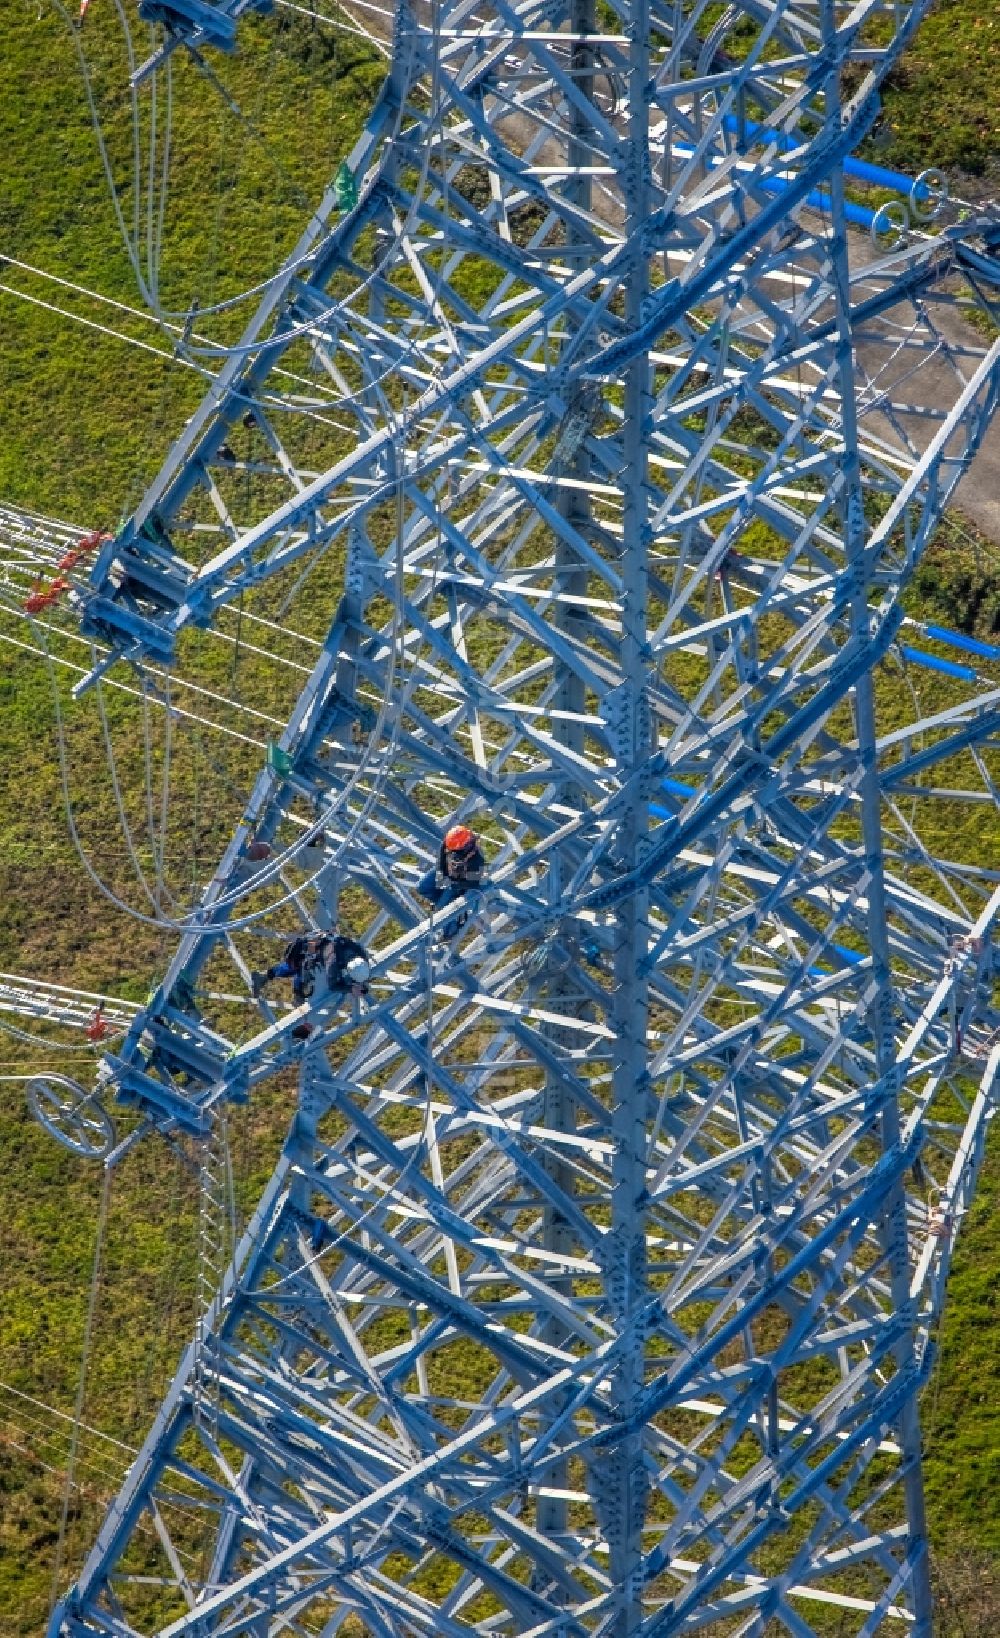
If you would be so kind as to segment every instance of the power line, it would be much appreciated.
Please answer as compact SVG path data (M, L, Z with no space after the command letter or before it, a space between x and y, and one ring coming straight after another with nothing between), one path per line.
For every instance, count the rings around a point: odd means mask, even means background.
M209 728L266 753L267 743L217 722L202 717L172 703L171 708L174 714L203 727ZM0 631L0 641L25 651L41 659L46 659L45 650ZM88 669L54 653L51 657L53 663L71 671L82 677L88 675ZM141 700L141 691L112 679L105 679L106 685Z
M77 1425L83 1431L115 1447L130 1456L134 1456L138 1453L137 1448L80 1419L79 1422L72 1414L60 1410L37 1397L13 1386L0 1378L0 1391L5 1392L53 1418L72 1426Z
M292 0L275 0L275 4L279 7L327 24L339 31L359 37L375 47L387 60L391 60L391 51L377 35L324 13L297 4ZM391 20L392 13L382 12L385 16ZM372 7L373 11L383 8Z
M116 330L80 315L69 312L52 303L0 282L0 290L6 294L113 339L128 344L173 364L195 371L207 379L212 379L212 373L204 366L196 363L192 360Z

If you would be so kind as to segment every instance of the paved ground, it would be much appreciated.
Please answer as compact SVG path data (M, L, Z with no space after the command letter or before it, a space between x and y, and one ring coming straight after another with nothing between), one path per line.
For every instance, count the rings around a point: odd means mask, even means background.
M928 303L928 313L941 339L941 353L922 365L916 377L892 395L905 400L908 392L916 404L945 412L955 403L961 389L960 378L968 379L978 361L966 352L982 353L984 337L965 321L960 311L944 299ZM1000 414L992 422L966 476L961 481L952 504L986 537L1000 545ZM879 385L884 387L911 368L904 354L895 366L886 363L895 344L890 332L893 318L907 324L913 317L911 309L887 313L885 343L869 343L859 348L859 361L873 376L881 372ZM849 252L852 271L868 266L878 255L868 234L858 232L851 235ZM936 429L933 422L912 419L902 424L918 448L923 448ZM891 428L883 418L872 417L881 435L899 443L898 429ZM955 291L959 281L952 281Z

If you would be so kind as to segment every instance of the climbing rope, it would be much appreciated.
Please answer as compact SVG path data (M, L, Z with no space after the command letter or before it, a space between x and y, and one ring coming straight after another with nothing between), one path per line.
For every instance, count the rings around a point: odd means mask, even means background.
M43 308L57 316L99 331L109 337L153 353L165 361L187 369L195 369L208 380L212 375L207 367L177 353L176 348L164 349L56 306L6 284L0 284L0 291ZM0 265L6 265L146 323L157 324L155 315L4 252L0 251ZM303 400L295 403L265 395L257 401L272 414L280 411L338 431L353 434L356 428L307 407ZM272 373L292 383L303 386L326 399L331 407L340 402L342 397L316 378L276 365ZM186 325L165 320L158 327L177 338L185 333ZM191 334L209 345L211 339L192 329ZM205 313L212 309L199 307L199 312Z
M190 353L225 360L252 355L259 360L276 347L283 349L295 338L308 336L319 328L328 327L337 314L348 311L367 293L413 230L426 193L432 156L443 140L443 111L440 74L440 0L434 0L431 17L432 67L430 90L430 115L425 135L421 170L405 217L401 222L393 211L393 240L374 261L371 272L344 299L332 302L329 308L300 325L282 328L270 339L224 346L213 344L206 348L186 346ZM416 328L401 351L396 353L380 374L369 379L368 387L374 391L390 378L396 378L402 365L416 350L427 327L433 323L446 271L448 246L447 215L445 211L443 234L434 285L427 303L428 317L423 325ZM384 141L384 150L389 153L398 136L404 111L404 101L400 99L392 132ZM353 402L353 391L327 400L334 406ZM445 165L441 165L441 199L446 202L448 185ZM200 309L202 315L210 309Z
M261 751L266 751L267 743L236 731L221 723L208 719L175 705L173 709L177 718L194 723L197 727L210 729L220 734L234 738ZM43 660L46 656L44 647L39 647L10 636L7 632L0 631L0 641ZM80 666L60 655L51 655L52 663L72 671L79 677L90 675L86 667ZM141 691L112 679L104 678L105 685L127 694L141 701ZM0 602L0 611L19 616L24 613Z
M269 884L336 817L366 773L376 751L383 750L382 765L360 810L331 858L327 858L299 888L291 889L263 909L227 922L230 933L253 925L266 936L284 936L259 927L261 922L296 898L346 852L368 817L387 780L406 705L416 684L419 667L414 661L402 698L394 703L396 671L401 658L405 658L404 579L403 535L404 531L403 490L405 475L406 413L399 419L387 404L394 431L394 444L401 452L396 474L396 547L393 610L386 683L377 719L359 763L332 801L300 838L271 860L247 884L220 895L212 904L214 914ZM204 922L146 915L120 898L94 868L84 848L75 819L69 783L68 759L62 710L48 639L49 627L40 627L47 662L56 726L57 749L64 806L74 847L88 876L100 893L114 906L145 925L184 933L203 930ZM381 743L391 709L392 715L388 743ZM437 559L431 589L436 585Z
M112 744L110 727L103 690L102 679L98 679L95 692L105 749L118 816L130 861L140 884L154 910L158 909L158 898L148 883L136 850L125 812L124 801ZM148 722L148 706L144 678L142 691L143 703L144 733L148 752L149 735ZM96 650L92 644L91 649L92 662L96 664ZM147 799L151 808L151 797L147 777Z
M162 904L165 888L164 884L168 835L168 819L172 738L172 719L170 688L170 674L168 670L164 674L164 714L163 763L161 783L159 831L159 845L153 844L157 867L155 890L158 915L162 915Z
M156 70L151 77L149 187L143 189L140 150L140 125L135 82L135 56L130 27L120 0L114 2L124 34L128 58L133 136L133 227L130 235L123 213L94 92L91 71L82 46L80 31L62 0L52 0L70 35L82 79L91 121L118 228L144 301L161 328L170 320L184 320L188 314L162 310L159 300L159 263L165 217L172 109L172 85L168 71L166 114L161 163L159 215L154 224L153 192L157 165ZM240 121L299 203L310 203L260 131L197 49L189 46L189 54L197 71L205 78L230 112ZM312 246L295 262L285 265L268 278L249 285L232 297L198 307L202 317L228 310L266 292L312 260ZM147 269L144 277L137 248L140 234L141 202L144 190L147 194ZM388 148L396 140L405 110L401 98L391 133L383 140ZM213 345L211 350L219 357L233 356L236 349ZM352 32L363 33L329 18L332 25ZM285 344L292 332L284 332L281 345ZM370 36L362 36L377 46ZM301 332L313 327L315 320Z

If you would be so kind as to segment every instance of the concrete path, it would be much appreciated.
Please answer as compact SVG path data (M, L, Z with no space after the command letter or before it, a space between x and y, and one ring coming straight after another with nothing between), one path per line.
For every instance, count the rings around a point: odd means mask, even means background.
M953 301L962 281L956 277L946 283L939 299L929 299L925 307L942 344L939 354L923 363L911 384L903 381L912 368L912 360L902 353L892 356L897 348L897 327L912 323L913 309L907 306L887 311L882 322L886 339L867 341L858 348L858 362L895 399L906 401L908 393L916 406L947 413L958 398L963 381L972 375L985 344L983 334L971 327ZM987 429L980 448L955 493L952 505L989 540L1000 544L1000 414ZM894 428L885 417L874 415L864 423L877 426L879 436L901 447L900 426L918 450L925 447L937 428L931 419L903 418ZM852 273L862 270L881 257L867 234L852 231L849 244L849 256ZM899 391L893 391L893 382L900 380Z

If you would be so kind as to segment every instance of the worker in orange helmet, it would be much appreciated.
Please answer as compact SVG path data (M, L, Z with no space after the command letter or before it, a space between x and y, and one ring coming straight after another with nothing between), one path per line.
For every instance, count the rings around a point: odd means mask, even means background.
M482 884L485 871L485 862L476 834L466 824L458 823L449 828L441 844L437 866L423 876L417 885L417 890L435 909L465 897L468 893L476 891ZM440 932L447 939L460 929L466 919L464 914L445 925Z

